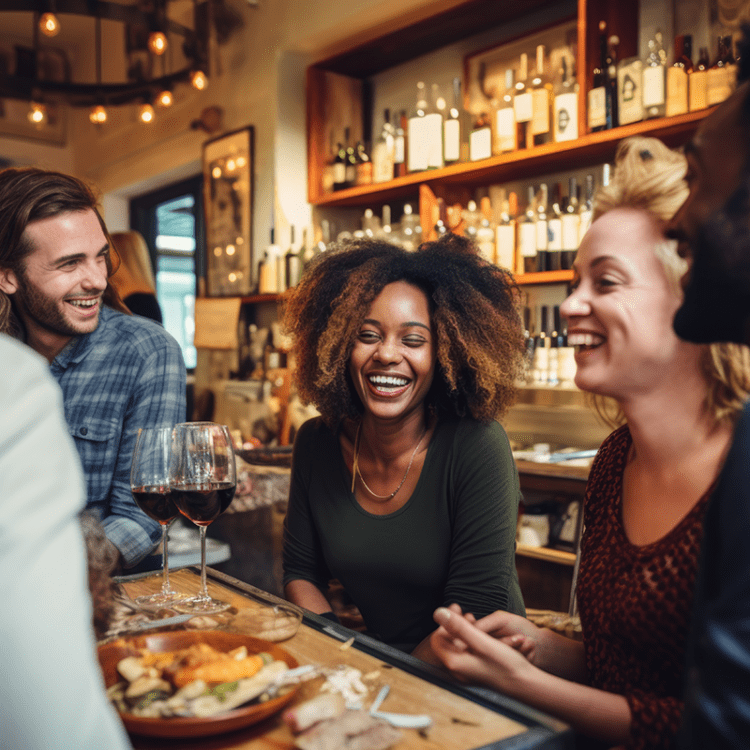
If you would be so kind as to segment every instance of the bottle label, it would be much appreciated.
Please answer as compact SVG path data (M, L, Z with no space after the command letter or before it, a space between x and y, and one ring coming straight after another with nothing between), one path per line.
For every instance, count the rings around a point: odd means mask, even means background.
M424 171L428 168L428 141L424 117L415 117L408 120L408 135L409 143L407 168L409 172Z
M514 223L503 225L496 226L496 261L498 266L513 271L515 267L515 228Z
M397 135L394 141L394 163L397 165L403 164L405 160L405 139L403 135Z
M631 59L631 61L621 63L618 69L618 118L620 126L643 120L643 103L641 91L642 85L642 63L640 59Z
M730 73L732 72L729 65L718 68L712 68L708 70L707 81L707 101L709 107L720 103L729 97L732 91L732 87Z
M495 141L493 153L503 153L515 150L517 146L516 141L516 124L515 115L513 107L505 107L507 108L497 110L495 116Z
M548 235L548 222L545 220L537 220L536 225L536 243L537 251L543 251L547 250L549 238Z
M543 88L534 89L532 93L532 104L533 112L530 127L532 135L541 135L550 132L550 93L547 88Z
M564 214L561 221L562 223L561 231L562 239L562 248L567 251L577 251L579 242L579 218L578 214Z
M547 248L548 252L562 251L562 220L558 218L548 220L548 241Z
M460 122L456 119L449 119L444 122L444 158L445 162L457 162L460 158Z
M574 140L578 138L578 96L575 92L561 94L555 97L554 132L554 138L555 142L560 142Z
M343 184L346 180L346 168L344 162L336 162L333 167L333 180L334 184Z
M646 67L642 69L643 102L644 108L659 107L665 104L665 70L664 66L659 65Z
M673 116L683 114L688 111L688 73L682 68L672 66L667 71L667 91L666 116Z
M470 135L470 160L474 161L491 157L491 146L492 144L491 131L489 127L483 127L473 131Z
M707 90L707 83L708 71L704 70L694 71L689 74L689 107L690 111L695 111L704 109L708 107Z
M520 224L519 233L519 237L520 255L525 258L528 257L535 257L537 253L536 246L536 231L535 222L524 222Z
M374 148L372 157L373 173L373 182L378 183L388 181L393 178L394 159L393 158L393 142L391 138L390 145L387 140L378 142Z
M514 105L515 119L517 123L530 122L532 119L534 110L533 105L533 98L531 92L525 92L514 97Z
M444 166L443 155L443 118L441 114L437 113L431 113L424 116L425 123L426 135L428 141L427 150L427 169L441 168Z
M603 86L589 90L588 99L588 125L590 129L601 128L606 125L606 90Z

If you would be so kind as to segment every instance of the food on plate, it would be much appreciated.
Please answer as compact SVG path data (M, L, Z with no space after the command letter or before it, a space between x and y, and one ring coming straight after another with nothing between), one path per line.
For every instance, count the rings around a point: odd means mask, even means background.
M120 660L117 665L117 671L124 679L108 689L108 696L120 712L143 717L205 717L228 711L252 700L268 698L271 691L275 695L277 685L288 668L287 663L275 659L267 653L249 654L245 645L224 653L205 643L196 643L186 648L164 652L153 652L147 649L136 649L133 654Z
M346 703L343 696L339 693L323 693L311 699L299 704L288 710L283 715L283 720L295 734L304 731L320 721L333 718L343 714L346 708Z

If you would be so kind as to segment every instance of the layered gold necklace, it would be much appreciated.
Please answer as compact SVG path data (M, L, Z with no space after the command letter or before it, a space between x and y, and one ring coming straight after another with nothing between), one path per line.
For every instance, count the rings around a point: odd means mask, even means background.
M352 483L351 492L354 493L356 480L358 475L366 490L373 496L378 499L389 500L395 496L404 484L409 473L416 455L427 431L427 425L425 428L412 454L406 471L401 481L397 487L392 493L385 495L380 495L374 492L367 484L359 468L358 457L359 459L360 442L362 422L359 422L355 439L352 474Z

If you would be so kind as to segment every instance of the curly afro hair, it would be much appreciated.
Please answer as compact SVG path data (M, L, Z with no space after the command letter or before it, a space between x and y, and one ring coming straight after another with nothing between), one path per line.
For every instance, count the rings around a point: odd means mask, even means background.
M386 285L402 280L423 290L428 300L436 338L437 363L435 377L425 405L437 413L471 417L484 422L501 417L515 398L517 380L522 370L524 343L519 308L519 294L511 274L483 260L468 240L451 234L435 242L424 243L413 254L389 243L372 239L358 240L332 247L315 260L285 302L284 324L293 341L296 386L303 403L312 403L333 429L344 419L358 419L363 407L353 388L348 371L349 359L360 327L373 302Z

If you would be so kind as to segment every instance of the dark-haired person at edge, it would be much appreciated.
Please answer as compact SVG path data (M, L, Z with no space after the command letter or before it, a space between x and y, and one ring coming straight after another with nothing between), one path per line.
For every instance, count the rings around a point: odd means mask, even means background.
M732 436L732 430L750 390L750 358L745 348L730 344L701 346L678 339L671 322L682 300L680 280L687 266L663 231L687 195L685 158L652 138L630 138L619 144L613 180L595 196L594 220L577 253L573 290L560 309L568 324L568 341L576 347L576 385L600 398L606 396L615 401L626 422L604 441L591 468L584 499L584 527L577 592L583 639L578 642L501 611L476 622L456 607L438 610L434 617L441 627L432 638L433 647L449 669L462 679L486 684L564 720L580 733L579 747L623 746L645 750L671 747L679 727L693 589L697 573L704 514Z
M326 594L330 579L337 579L361 613L368 633L395 647L436 664L429 645L434 608L454 602L482 617L497 609L525 613L514 561L520 485L506 434L496 420L512 402L523 359L523 340L515 287L508 273L482 260L467 240L453 235L410 252L377 240L362 240L325 252L307 272L289 300L284 321L293 337L297 384L301 399L316 406L322 416L304 423L295 439L289 507L284 530L284 586L288 599L321 615L332 610Z
M750 746L750 485L750 407L746 405L705 518L704 533L688 657L684 717L677 743L682 750L737 750ZM730 341L750 345L750 24L744 24L736 92L701 123L687 148L689 197L670 225L670 232L679 242L679 252L689 260L690 270L685 279L684 301L673 320L677 335L694 342Z
M159 324L130 314L110 285L110 241L91 189L76 177L34 168L10 168L0 171L0 331L19 339L48 360L50 371L62 389L66 421L80 456L87 487L87 506L103 524L108 539L118 551L118 569L131 568L149 554L161 538L160 526L136 506L131 493L129 478L133 449L139 428L171 425L185 420L186 398L186 372L179 345Z
M152 319L159 323L163 323L163 315L157 298L156 285L148 247L142 235L135 231L113 232L111 236L112 247L121 262L109 280L123 302L133 314Z

